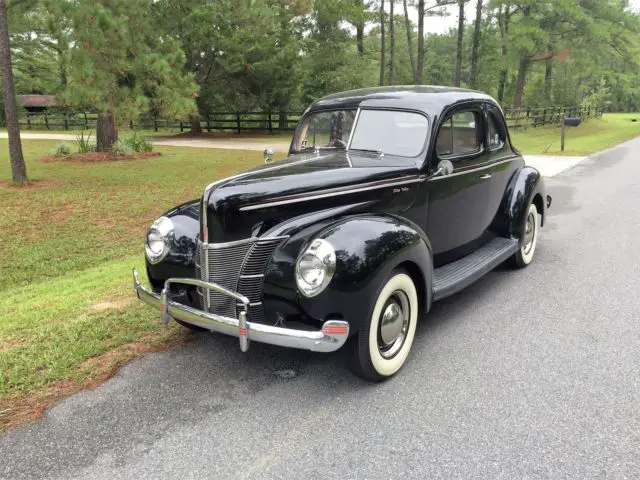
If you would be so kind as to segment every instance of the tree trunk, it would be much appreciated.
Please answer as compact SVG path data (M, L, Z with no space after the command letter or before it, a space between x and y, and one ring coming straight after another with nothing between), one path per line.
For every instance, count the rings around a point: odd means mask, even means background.
M356 33L357 49L358 55L362 57L364 54L364 24L360 24L356 25Z
M513 108L521 108L526 80L527 73L530 62L526 56L522 55L519 62L518 73L515 90L515 95L514 99Z
M117 128L114 113L100 113L97 118L96 129L97 151L102 152L109 152L118 138Z
M511 14L508 6L503 14L502 7L500 8L497 17L501 39L501 45L502 65L499 76L498 95L497 93L498 100L501 104L504 103L504 98L508 73L508 41L509 23Z
M471 62L470 87L473 89L477 88L477 80L478 58L479 47L481 36L482 8L483 4L483 0L478 0L477 4L475 21L473 38Z
M380 72L379 85L382 86L385 84L384 78L385 78L385 42L385 21L384 0L381 0L380 13L381 40L380 65Z
M201 118L199 114L195 114L197 115L191 115L189 119L190 121L190 134L193 136L197 136L202 134L201 122Z
M395 33L394 4L394 0L390 0L390 23L389 27L390 43L390 65L389 84L394 86L395 68Z
M517 79L516 84L514 101L513 108L520 108L522 105L522 103L526 81L527 73L530 63L525 52L521 52L519 62ZM530 13L530 7L524 7L522 11L523 17L528 17Z
M506 67L501 69L499 76L499 80L497 96L498 102L502 104L504 102L504 98L507 78L508 74L508 70Z
M418 29L417 52L417 62L415 76L415 84L420 85L423 79L424 61L425 52L424 47L424 27L425 5L424 0L418 0Z
M4 98L6 124L9 143L9 153L11 165L13 182L22 185L28 182L27 172L22 150L18 120L15 90L13 77L9 34L8 27L6 4L5 0L0 0L0 66L2 73L3 92Z
M460 87L461 83L462 50L463 45L464 25L464 8L465 0L459 0L459 8L458 29L457 36L456 59L456 66L454 82L454 87Z
M408 12L407 0L403 0L403 4L405 20L405 24L407 37L408 50L409 60L412 72L413 78L416 79L416 68L414 56L413 45L412 40L411 29Z
M551 106L553 103L553 59L551 58L546 61L545 72L544 95L547 106Z

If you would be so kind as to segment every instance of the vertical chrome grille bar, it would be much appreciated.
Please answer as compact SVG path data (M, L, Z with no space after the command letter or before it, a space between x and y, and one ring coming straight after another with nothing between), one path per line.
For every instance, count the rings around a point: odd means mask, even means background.
M262 305L262 297L264 273L274 251L288 237L278 237L262 238L258 237L229 243L213 244L198 242L200 280L215 283L231 291L240 292L250 298L249 311L245 311L245 317L252 321L264 321L264 313ZM214 291L206 290L202 294L204 307L207 312L238 318L243 309L229 298ZM195 270L198 274L198 265Z

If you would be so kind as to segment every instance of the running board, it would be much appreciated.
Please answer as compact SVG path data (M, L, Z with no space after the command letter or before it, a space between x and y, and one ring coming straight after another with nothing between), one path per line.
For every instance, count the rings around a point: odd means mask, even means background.
M433 282L434 288L433 297L434 301L443 299L465 288L495 268L517 252L519 245L517 240L497 237L473 253L456 261L435 269Z

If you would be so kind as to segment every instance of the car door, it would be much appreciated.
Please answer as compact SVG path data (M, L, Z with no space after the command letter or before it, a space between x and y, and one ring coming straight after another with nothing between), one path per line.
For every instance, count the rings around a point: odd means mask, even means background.
M427 192L428 200L426 230L432 246L435 266L447 263L470 253L485 241L485 235L490 223L487 206L491 196L491 175L487 170L490 161L486 146L486 119L483 106L480 102L465 105L445 114L436 134L435 144L428 164L429 176L427 183ZM453 164L453 169L445 174L437 174L438 168L443 162Z
M524 166L524 162L520 155L516 154L508 144L507 129L503 114L500 111L495 105L487 104L485 110L487 130L488 136L486 141L489 164L487 168L487 174L491 175L490 181L491 187L490 193L487 202L487 218L491 221L495 218L505 193L509 181L516 170Z

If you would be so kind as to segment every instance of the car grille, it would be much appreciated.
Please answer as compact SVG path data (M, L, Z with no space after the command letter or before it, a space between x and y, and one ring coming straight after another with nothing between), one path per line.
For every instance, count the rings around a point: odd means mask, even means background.
M250 301L248 312L249 321L264 322L265 318L262 302L263 292L264 273L274 251L287 237L273 237L271 238L254 238L242 241L225 244L206 244L198 242L196 254L196 277L208 281L218 284L228 289L245 295ZM219 293L198 288L198 292L202 299L203 308L208 312L230 317L237 318L238 312L238 306L236 300Z

